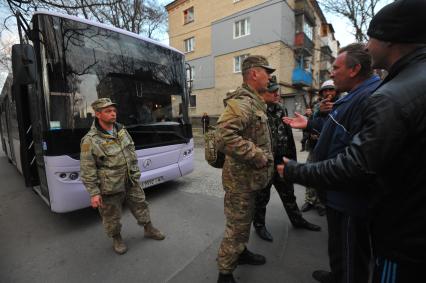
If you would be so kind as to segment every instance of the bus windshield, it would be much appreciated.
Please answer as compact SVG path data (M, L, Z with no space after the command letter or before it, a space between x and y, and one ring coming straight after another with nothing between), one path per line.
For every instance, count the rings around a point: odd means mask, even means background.
M182 104L186 103L185 89L184 58L182 54L141 39L99 27L68 19L49 15L39 14L36 22L39 30L41 58L43 74L44 95L46 99L48 126L51 130L89 128L93 121L94 113L90 105L95 100L102 97L107 97L116 103L118 112L117 121L125 125L133 127L137 125L154 125L159 123L170 124L174 122L188 123L188 116Z

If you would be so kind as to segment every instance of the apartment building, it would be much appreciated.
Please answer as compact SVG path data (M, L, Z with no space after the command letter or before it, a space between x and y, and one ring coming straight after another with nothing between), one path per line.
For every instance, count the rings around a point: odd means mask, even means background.
M323 23L321 26L320 35L320 54L319 79L318 79L321 83L329 79L330 79L330 72L332 68L332 64L336 57L340 46L339 42L335 39L334 34L334 29L332 25Z
M224 110L223 99L227 92L237 88L242 83L241 64L245 56L258 54L267 57L271 65L277 69L275 73L281 85L281 94L285 99L286 106L290 113L294 111L303 111L311 96L328 76L330 65L337 52L337 45L332 26L328 24L316 0L176 0L166 6L169 18L169 31L170 45L184 52L189 67L187 74L191 82L191 117L200 117L205 111L211 116L219 115Z

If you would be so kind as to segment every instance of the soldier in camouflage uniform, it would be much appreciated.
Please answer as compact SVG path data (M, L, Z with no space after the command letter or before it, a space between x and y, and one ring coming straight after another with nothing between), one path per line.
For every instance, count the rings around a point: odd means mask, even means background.
M290 221L295 228L302 228L314 231L320 231L321 227L313 224L304 219L297 205L294 193L294 185L285 181L275 172L274 176L271 182L267 185L265 189L257 192L256 199L256 205L253 224L259 237L267 241L273 241L272 236L266 228L265 223L266 207L270 198L270 191L273 184L279 195L286 211ZM268 93L272 98L273 103L268 103L267 108L268 121L272 134L272 149L273 149L275 165L282 163L282 158L290 156L296 161L296 148L291 127L283 123L282 118L287 115L281 105L279 104L280 96L278 92L280 86L272 79L268 88Z
M255 198L256 192L264 188L269 182L274 172L274 165L271 144L271 136L266 113L266 106L263 96L266 92L270 74L274 71L264 56L249 56L242 63L243 85L236 90L228 94L224 102L226 106L224 112L220 117L217 124L217 132L223 143L220 149L226 156L222 174L222 180L225 192L224 203L224 210L226 218L226 225L223 239L220 246L217 259L219 272L218 282L236 282L232 273L238 264L245 264L260 265L266 262L265 257L252 253L246 248L249 238L251 224L253 217Z
M111 102L110 98L101 98L92 103L92 107L95 112L96 117L90 130L83 138L81 142L81 178L91 198L91 207L98 208L107 235L113 238L113 248L116 253L123 254L128 250L121 237L121 226L120 222L123 202L126 202L139 225L144 225L144 236L161 241L165 238L163 234L151 224L148 206L143 189L139 183L139 179L141 175L133 141L131 137L121 124L116 123L116 104Z

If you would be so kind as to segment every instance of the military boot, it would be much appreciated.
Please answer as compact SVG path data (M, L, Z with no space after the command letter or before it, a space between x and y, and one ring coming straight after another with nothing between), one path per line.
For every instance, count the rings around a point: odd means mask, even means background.
M272 242L273 240L273 238L269 231L267 230L265 225L254 225L255 229L256 232L258 236L262 239L266 241Z
M219 277L218 278L217 283L237 283L234 278L232 273L227 274L219 273Z
M244 264L255 265L262 265L266 263L266 259L263 255L251 253L246 247L243 252L240 255L238 260L238 264L240 265Z
M333 280L332 273L327 271L321 270L317 270L312 273L312 277L316 280L321 283L331 283L335 282Z
M304 229L312 231L321 231L321 227L312 223L308 222L307 220L302 217L298 217L295 219L290 219L293 221L291 221L294 228L299 229Z
M127 252L127 247L124 242L121 236L121 234L116 234L118 235L113 236L113 249L117 254L121 255Z
M150 222L144 226L144 237L153 239L158 240L164 240L165 238L165 237L159 230L154 227L153 226L151 222Z

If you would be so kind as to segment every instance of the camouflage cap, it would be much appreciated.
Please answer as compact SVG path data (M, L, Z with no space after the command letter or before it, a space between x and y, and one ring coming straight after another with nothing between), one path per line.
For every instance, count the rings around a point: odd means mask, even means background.
M249 69L255 67L261 67L265 69L268 73L272 73L276 70L270 66L267 60L264 56L257 55L253 55L246 58L245 58L242 64L242 71L244 72Z
M108 98L101 98L96 100L91 104L91 105L94 111L99 112L100 110L109 106L116 106L116 103L114 103Z

